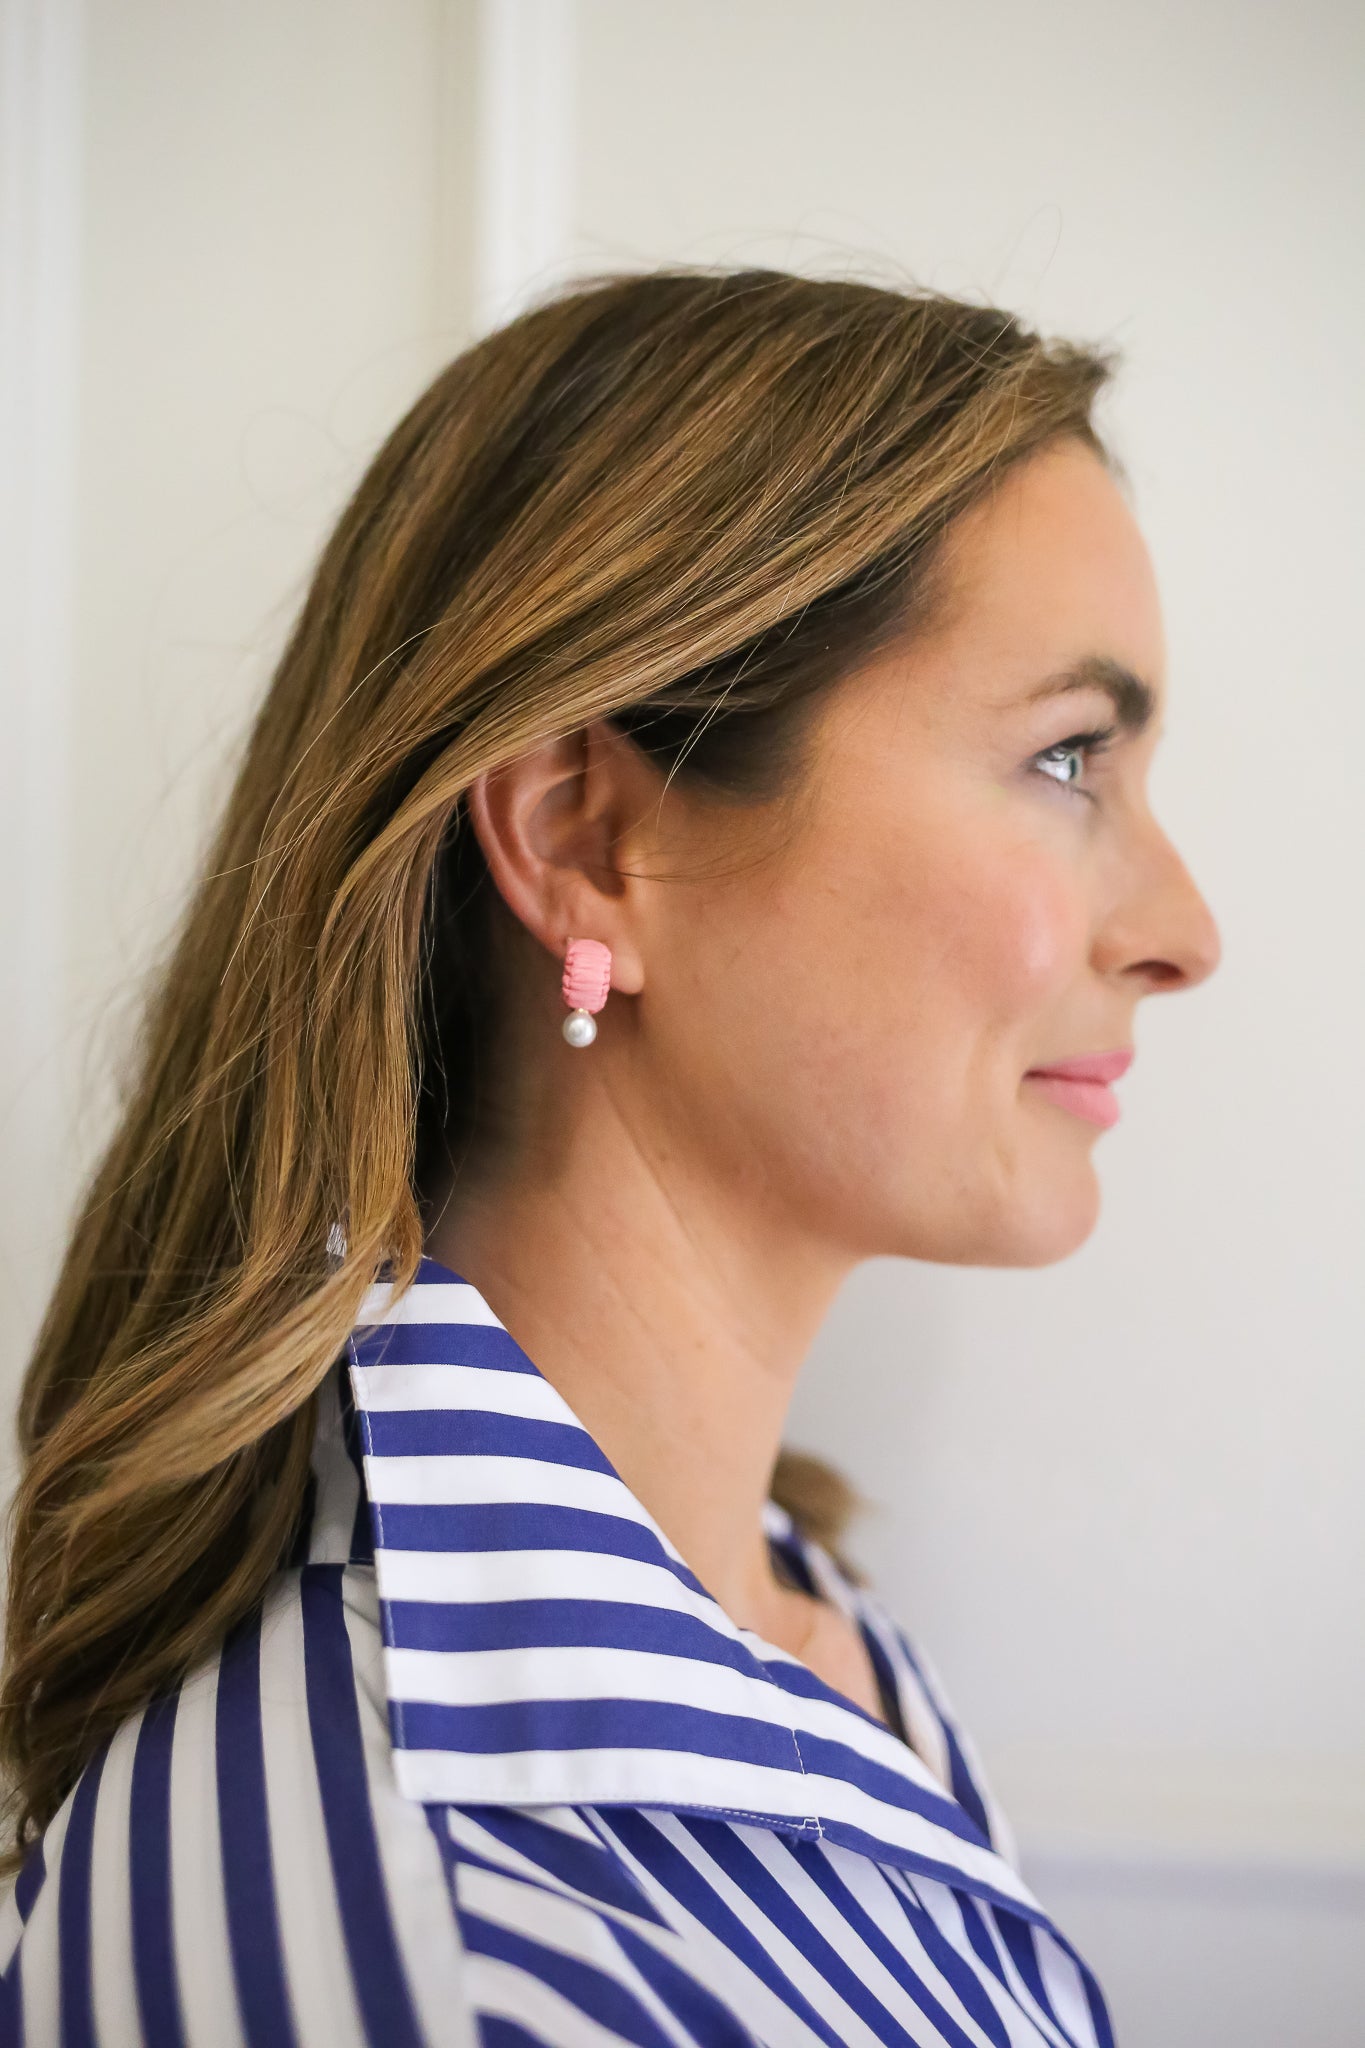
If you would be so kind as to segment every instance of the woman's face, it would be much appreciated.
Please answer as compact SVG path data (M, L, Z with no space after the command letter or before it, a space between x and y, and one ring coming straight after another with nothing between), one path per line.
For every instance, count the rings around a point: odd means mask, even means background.
M693 879L653 890L639 937L643 975L628 1059L633 1097L643 1088L676 1146L702 1150L708 1170L786 1209L804 1232L854 1258L887 1254L954 1263L1034 1266L1065 1256L1089 1235L1099 1204L1092 1155L1103 1128L1067 1106L1029 1071L1078 1056L1136 1047L1136 1009L1145 995L1195 986L1217 966L1220 942L1213 916L1148 805L1145 780L1164 715L1163 630L1149 555L1124 499L1099 460L1079 442L1063 441L1017 468L954 528L952 599L932 633L885 648L835 689L821 711L795 831L786 826L763 857L745 857L763 818L669 796L658 815L665 869ZM1151 719L1095 755L1063 749L1070 736L1115 724L1115 705L1097 684L1045 696L1045 685L1087 663L1130 672L1152 695Z

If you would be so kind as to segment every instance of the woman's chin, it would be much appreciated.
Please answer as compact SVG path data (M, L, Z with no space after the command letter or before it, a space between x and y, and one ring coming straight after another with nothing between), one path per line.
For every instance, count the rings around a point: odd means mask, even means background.
M1038 1190L1036 1200L1022 1216L1023 1228L1018 1232L1020 1257L1000 1262L1025 1266L1045 1266L1066 1259L1080 1249L1093 1233L1100 1215L1101 1186L1088 1154L1069 1163L1066 1169L1055 1167Z

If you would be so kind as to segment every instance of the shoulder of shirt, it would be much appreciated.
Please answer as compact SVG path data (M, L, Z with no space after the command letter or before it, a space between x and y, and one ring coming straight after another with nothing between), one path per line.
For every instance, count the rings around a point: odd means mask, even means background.
M28 2024L30 2003L64 1987L73 1963L60 1900L83 1892L103 1938L79 1967L105 1973L104 1998L173 1998L181 2007L186 2038L235 2040L213 2015L238 2010L244 1953L274 1943L284 1982L308 2018L298 2038L344 2048L368 2039L355 1992L367 1964L355 1954L358 1941L377 1953L376 1970L400 1981L429 2038L443 2038L461 1983L459 1940L439 1849L422 1806L401 1796L394 1781L374 1571L370 1565L298 1566L275 1574L263 1605L175 1688L129 1718L85 1767L0 1902L0 2022L22 1976L26 2038L47 2039ZM113 1953L107 1933L125 1929L124 1953ZM132 2005L126 2039L142 2039ZM403 1915L388 1910L396 1892L404 1899Z

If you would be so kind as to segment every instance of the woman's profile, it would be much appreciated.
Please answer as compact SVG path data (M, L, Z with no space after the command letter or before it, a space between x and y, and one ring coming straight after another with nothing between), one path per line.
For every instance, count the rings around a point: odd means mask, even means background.
M1037 1267L1077 1250L1097 1221L1096 1140L1113 1119L1143 997L1195 986L1218 965L1215 921L1146 799L1167 700L1161 614L1148 553L1091 414L1114 359L943 294L756 272L673 272L586 283L527 313L451 362L390 434L334 528L263 704L177 942L150 1000L123 1118L82 1203L21 1398L0 1741L12 1809L0 1937L0 2039L33 2044L413 2044L1108 2044L1112 2029L1097 1979L1021 1876L1007 1824L923 1650L844 1553L852 1489L781 1440L798 1369L843 1280L869 1257Z

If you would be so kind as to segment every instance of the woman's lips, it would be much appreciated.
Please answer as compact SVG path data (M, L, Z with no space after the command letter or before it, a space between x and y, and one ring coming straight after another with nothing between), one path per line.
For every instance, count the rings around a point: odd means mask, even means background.
M1031 1072L1025 1075L1050 1100L1097 1125L1108 1128L1117 1122L1121 1114L1121 1105L1109 1085L1098 1082L1075 1079L1049 1073Z
M1132 1048L1124 1048L1108 1053L1084 1055L1061 1061L1048 1068L1029 1070L1024 1079L1032 1079L1049 1100L1107 1129L1117 1122L1121 1114L1121 1107L1109 1084L1126 1072L1134 1057Z

